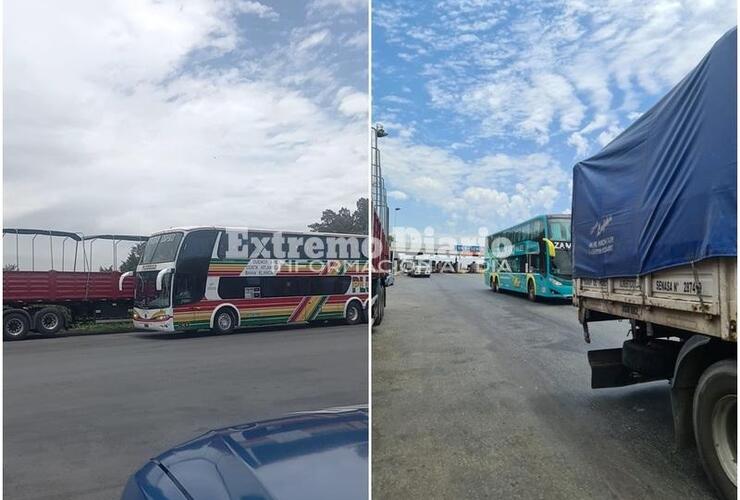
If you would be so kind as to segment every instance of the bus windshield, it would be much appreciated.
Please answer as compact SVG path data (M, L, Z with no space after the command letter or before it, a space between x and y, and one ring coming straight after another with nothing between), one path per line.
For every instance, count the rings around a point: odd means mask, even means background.
M572 277L572 271L571 250L559 249L555 253L555 257L551 258L551 272L554 276L569 279Z
M163 278L162 285L162 290L156 291L156 278L159 271L148 271L146 272L140 272L136 273L136 281L134 301L134 306L140 308L156 308L156 309L169 307L170 303L170 293L171 273L166 274Z
M548 218L548 236L555 244L556 248L555 257L551 258L550 272L557 277L568 279L572 279L572 260L570 243L571 239L571 218L561 217L556 218Z
M180 231L153 236L148 240L143 253L140 264L153 264L174 261L183 235Z

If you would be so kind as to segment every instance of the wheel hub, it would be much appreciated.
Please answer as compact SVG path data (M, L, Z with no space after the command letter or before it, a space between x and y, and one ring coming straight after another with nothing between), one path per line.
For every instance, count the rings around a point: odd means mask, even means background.
M352 322L356 321L358 317L358 312L356 308L352 307L351 307L348 312L348 319Z
M232 323L230 315L226 314L221 314L218 320L219 327L223 330L226 330L230 328Z
M59 320L56 314L51 313L47 313L42 317L41 322L42 326L46 329L50 330L54 329L58 326Z
M6 324L6 329L7 333L13 336L19 335L23 330L23 321L14 318L9 320Z

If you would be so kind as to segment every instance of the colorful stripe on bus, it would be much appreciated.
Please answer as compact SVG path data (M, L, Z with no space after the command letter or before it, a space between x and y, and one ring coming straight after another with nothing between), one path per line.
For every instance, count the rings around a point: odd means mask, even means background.
M239 311L241 327L296 323L305 323L310 321L328 319L340 319L344 317L344 311L346 302L357 295L332 295L328 296L290 297L263 299L246 299L226 301L211 301L205 300L191 306L176 307L174 311L174 324L176 329L209 329L213 312L220 306L226 304L232 305Z

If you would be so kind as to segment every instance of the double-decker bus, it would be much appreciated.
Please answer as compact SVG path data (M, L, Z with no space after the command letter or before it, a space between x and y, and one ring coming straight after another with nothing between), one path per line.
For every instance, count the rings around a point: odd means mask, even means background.
M239 327L304 323L341 318L351 325L365 320L369 293L368 240L366 236L320 233L312 233L217 227L172 228L156 233L149 238L135 273L133 320L135 327L159 331L211 330L217 333L227 333Z
M486 284L494 291L507 290L525 293L532 302L540 298L572 298L571 225L570 215L541 215L487 237L484 279Z

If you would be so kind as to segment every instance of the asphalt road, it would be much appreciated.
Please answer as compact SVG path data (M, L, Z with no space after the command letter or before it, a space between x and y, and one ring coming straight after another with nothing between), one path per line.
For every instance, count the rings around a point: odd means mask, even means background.
M374 498L393 499L461 498L552 499L681 499L714 498L694 449L678 451L674 447L668 383L660 382L616 389L591 390L587 349L619 347L626 336L627 322L609 322L591 325L592 346L585 345L573 305L533 303L518 295L495 294L484 286L482 275L434 275L430 279L399 277L389 292L385 320L372 334L372 486Z
M295 411L368 403L367 325L300 328L288 330L256 330L224 336L129 333L5 342L4 347L4 499L99 499L118 498L129 475L156 454L210 429L279 416Z

